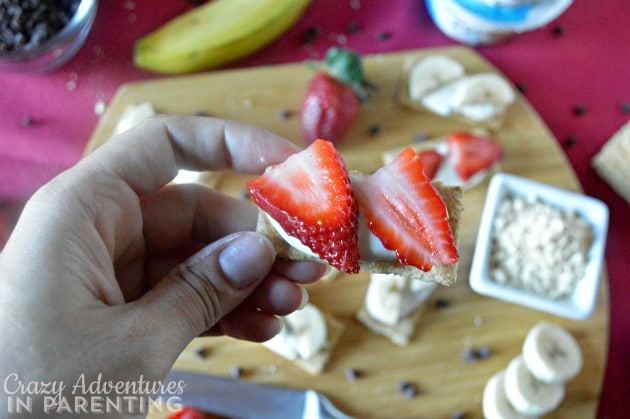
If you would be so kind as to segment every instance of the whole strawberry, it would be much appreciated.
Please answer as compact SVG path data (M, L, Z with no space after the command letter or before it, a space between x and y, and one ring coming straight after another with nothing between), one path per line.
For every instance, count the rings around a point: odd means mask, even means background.
M359 115L362 101L368 100L367 88L374 88L365 79L359 56L354 52L331 47L326 56L325 70L317 72L309 84L303 100L301 112L301 126L303 137L306 143L310 144L317 139L325 139L335 144L342 140L353 125Z

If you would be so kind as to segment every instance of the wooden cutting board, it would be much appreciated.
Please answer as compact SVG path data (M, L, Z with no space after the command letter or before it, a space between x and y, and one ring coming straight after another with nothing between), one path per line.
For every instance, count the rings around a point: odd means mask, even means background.
M551 417L594 417L602 384L608 345L608 285L604 272L594 316L585 321L572 321L478 295L469 288L468 277L478 225L488 181L465 193L460 242L461 257L457 284L449 288L441 287L434 296L411 344L406 348L395 346L384 338L371 334L353 318L363 300L369 278L365 273L310 285L310 300L345 323L345 331L325 371L316 378L257 344L225 338L200 338L193 341L176 361L175 369L227 376L232 367L243 367L243 379L298 388L313 388L322 392L347 413L360 417L448 417L455 412L464 412L467 417L481 417L481 395L487 379L506 366L520 351L525 334L541 319L563 324L578 340L585 354L583 371L568 384L566 398ZM247 122L263 127L302 144L299 132L299 109L304 90L313 72L301 63L241 70L218 72L132 83L122 87L115 96L90 140L86 153L107 141L127 106L150 101L159 113L184 114L203 114ZM381 152L412 144L418 135L437 137L469 126L401 107L394 100L405 60L438 53L449 55L464 64L467 72L498 71L473 51L462 46L363 57L367 77L380 88L362 112L357 123L339 148L350 168L369 173L381 166ZM501 170L579 192L579 184L562 151L540 119L524 99L519 98L493 136L505 148L506 157ZM229 172L223 175L215 188L237 196L242 194L247 177ZM487 347L492 354L486 359L471 363L462 359L462 352L469 347L476 348ZM406 399L396 386L401 380L417 384L420 391L416 398ZM361 375L354 383L347 380L343 372L350 368L360 371ZM435 303L438 298L451 303L441 309ZM380 127L379 135L370 135L370 127ZM208 355L203 359L196 352L204 347Z

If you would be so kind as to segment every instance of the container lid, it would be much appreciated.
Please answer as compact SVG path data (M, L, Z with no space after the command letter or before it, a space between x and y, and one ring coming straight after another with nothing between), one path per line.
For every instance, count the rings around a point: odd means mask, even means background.
M536 29L548 23L563 13L571 4L573 0L540 0L533 3L519 6L494 6L490 5L486 2L477 0L452 0L453 4L478 19L484 20L488 24L494 25L510 29L516 32L521 32Z

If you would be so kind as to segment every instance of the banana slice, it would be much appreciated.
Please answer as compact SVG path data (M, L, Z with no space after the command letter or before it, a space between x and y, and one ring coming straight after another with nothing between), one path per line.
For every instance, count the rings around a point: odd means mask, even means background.
M517 412L507 399L505 388L505 378L506 370L501 370L492 376L485 385L482 402L482 407L484 418L489 419L524 419L528 417Z
M514 91L508 82L502 77L493 73L480 73L463 78L456 81L450 86L452 90L452 95L450 96L449 105L454 112L474 121L483 121L488 120L500 115L506 108L514 102L516 97Z
M421 101L424 96L446 84L465 76L465 70L462 64L449 57L441 55L433 55L425 58L414 64L409 72L408 80L409 96L412 101L417 102Z
M520 413L524 415L543 415L555 409L563 399L565 394L565 388L563 384L551 384L542 382L535 378L526 366L522 354L511 361L506 370L505 377L505 390L507 398L511 405Z
M581 350L576 340L567 330L560 326L546 322L540 322L530 330L523 344L523 359L528 368L537 379L546 383L564 383L576 376L582 368L583 359Z
M320 310L314 305L310 303L303 308L281 318L284 324L282 331L271 339L263 343L267 348L289 359L293 360L298 358L303 359L310 359L318 353L327 343L327 327L325 319Z

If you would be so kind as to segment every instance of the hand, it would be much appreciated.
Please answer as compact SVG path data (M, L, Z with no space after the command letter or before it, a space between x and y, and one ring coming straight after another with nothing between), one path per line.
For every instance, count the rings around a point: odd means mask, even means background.
M16 373L22 382L53 380L72 386L83 373L86 382L102 374L104 380L137 380L141 373L146 380L158 380L164 377L183 348L198 334L225 335L257 341L269 339L282 328L276 315L288 314L306 302L305 293L299 283L310 283L323 274L323 266L317 263L276 261L274 248L266 238L254 232L257 210L250 204L198 185L167 185L180 168L203 170L233 169L240 172L260 173L270 164L279 162L300 149L295 145L268 132L244 125L207 118L183 117L155 118L116 137L42 188L28 202L13 233L0 256L0 332L4 342L0 347L0 379ZM0 412L6 412L7 397L1 397Z

